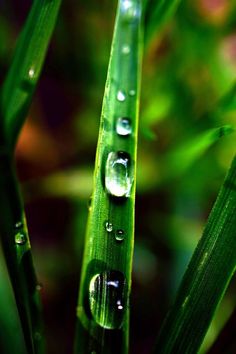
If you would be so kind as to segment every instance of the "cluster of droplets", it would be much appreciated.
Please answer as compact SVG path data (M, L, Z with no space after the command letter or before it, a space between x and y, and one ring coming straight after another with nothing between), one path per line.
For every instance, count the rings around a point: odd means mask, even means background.
M99 274L94 275L90 281L89 290L89 305L91 313L95 322L102 327L108 329L119 329L122 325L124 313L124 309L126 305L125 290L126 285L124 276L121 272L114 270L109 271L105 271Z
M27 241L27 237L23 229L23 223L21 222L17 222L15 225L15 244L20 246L25 245L25 244Z
M113 224L111 222L107 221L105 223L105 230L106 230L108 234L113 234L113 230L114 231L115 239L117 242L121 242L123 241L125 237L125 233L124 230L120 229L114 230L113 228Z

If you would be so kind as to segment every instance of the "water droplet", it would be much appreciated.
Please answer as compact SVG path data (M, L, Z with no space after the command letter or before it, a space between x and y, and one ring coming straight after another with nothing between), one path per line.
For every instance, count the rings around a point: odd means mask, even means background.
M32 79L35 75L35 72L33 68L31 68L28 73L30 78Z
M130 119L125 117L122 117L117 119L116 127L116 131L118 135L125 136L130 135L132 131L131 126L131 121Z
M117 94L117 100L121 102L125 101L126 97L125 93L124 92L119 90Z
M125 280L124 276L121 272L117 271L106 271L102 273L95 275L91 280L89 288L89 301L91 313L96 323L104 328L111 329L116 329L121 327L123 320L125 302L126 302L124 295L125 289Z
M129 197L131 191L133 179L130 156L128 153L120 151L121 152L110 152L108 156L106 164L105 179L105 185L107 192L113 196L118 197Z
M113 231L113 227L112 223L111 223L108 221L106 221L105 224L105 228L108 233L109 231L109 233Z
M123 45L121 50L124 55L128 55L130 52L130 46L125 44L126 45Z
M15 243L18 245L23 245L25 244L27 240L26 235L22 232L18 232L15 236Z
M115 238L118 242L122 242L124 240L124 236L125 234L123 230L119 229L120 230L117 230L115 234Z
M88 210L91 211L92 207L92 196L91 196L88 201Z
M23 228L23 224L20 220L19 222L16 222L15 227L17 229Z
M121 3L121 13L123 21L128 22L133 22L137 20L140 17L141 13L141 9L140 4L133 0L122 0Z
M36 285L36 290L39 291L41 291L43 286L41 285L43 284L39 283Z
M132 89L132 90L129 91L129 95L133 97L134 95L135 97L136 91Z

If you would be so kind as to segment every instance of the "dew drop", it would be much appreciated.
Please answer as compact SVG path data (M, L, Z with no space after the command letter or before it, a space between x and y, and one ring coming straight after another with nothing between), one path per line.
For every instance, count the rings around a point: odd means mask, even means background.
M123 230L119 229L120 230L117 230L115 234L115 238L118 242L122 242L124 240L124 236L125 234Z
M118 152L110 152L107 159L106 163L105 180L105 185L107 192L113 196L118 197L128 197L130 196L133 180L133 175L131 165L130 155L125 152L120 151Z
M39 291L41 291L43 286L41 285L43 284L39 283L36 285L36 290Z
M124 92L120 90L119 90L117 94L117 100L121 102L124 102L126 98L126 96Z
M132 89L132 90L129 91L129 95L132 97L135 96L136 92L136 91Z
M88 201L88 210L91 211L92 207L92 196L91 196Z
M122 54L127 55L130 53L130 46L126 44L124 45L123 45L121 50L122 52Z
M113 226L111 222L107 221L105 223L105 228L108 233L111 233L113 230Z
M31 68L28 73L29 74L29 78L31 78L31 79L35 76L35 72L33 68Z
M127 136L131 134L132 130L131 125L131 121L130 119L125 117L122 117L117 119L116 127L116 131L118 135L125 136Z
M23 228L23 224L20 220L19 222L16 222L15 227L17 229Z
M15 236L15 243L18 245L23 245L25 244L27 240L26 235L22 232L18 232Z
M123 320L124 311L124 307L126 302L124 294L125 290L125 280L124 276L121 272L117 271L106 271L102 273L95 275L91 280L89 287L89 302L91 313L96 323L104 328L111 329L116 329L121 327Z
M135 21L139 18L140 18L141 13L141 9L140 4L137 3L137 1L131 0L121 0L121 12L122 18L124 22L131 22L131 23Z

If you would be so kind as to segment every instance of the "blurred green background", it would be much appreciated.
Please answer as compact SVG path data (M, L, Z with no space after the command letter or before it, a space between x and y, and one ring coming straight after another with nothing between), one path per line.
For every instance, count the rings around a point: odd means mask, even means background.
M150 1L145 22L147 27L153 21L151 36L145 36L144 57L140 117L136 211L136 228L131 306L131 354L144 354L150 352L163 319L172 301L188 261L201 234L208 215L235 151L235 133L224 136L228 129L214 129L226 125L235 125L236 101L236 0L183 0L175 16L157 32L151 14L156 2ZM42 292L48 353L53 354L71 353L74 333L75 314L81 262L88 207L92 188L92 179L100 114L117 2L106 0L68 0L63 3L41 78L26 123L20 136L16 151L17 170L22 186L33 253L39 280L42 285ZM0 78L2 82L10 64L16 40L31 5L31 0L17 1L0 0ZM204 354L234 309L236 285L233 280L211 326L202 349Z

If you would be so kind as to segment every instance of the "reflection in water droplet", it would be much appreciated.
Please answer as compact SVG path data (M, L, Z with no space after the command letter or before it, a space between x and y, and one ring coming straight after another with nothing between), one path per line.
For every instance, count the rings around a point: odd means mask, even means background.
M27 240L26 235L22 232L18 232L15 236L15 243L18 245L23 245L25 244Z
M136 93L135 90L130 90L129 93L130 96L135 96Z
M108 221L106 221L105 224L105 228L108 233L109 231L109 233L113 231L113 227L112 223L111 223Z
M91 313L96 323L104 328L113 329L120 328L122 324L124 312L124 308L126 301L124 293L125 291L125 280L124 276L121 272L117 271L109 271L99 274L95 275L91 280L89 288L89 302Z
M115 238L118 242L122 242L124 240L124 236L125 234L123 230L119 229L120 230L117 230L115 234Z
M116 127L116 131L118 135L125 136L130 135L132 131L131 126L131 121L130 119L125 117L122 117L117 119Z
M141 13L141 9L140 4L133 0L121 0L121 13L123 21L128 22L133 22L137 20L140 17Z
M33 78L35 74L35 73L34 69L31 68L28 73L30 78Z
M119 90L117 94L117 100L121 102L125 101L126 97L125 93L124 92Z
M128 153L120 151L121 152L110 152L108 156L106 164L105 179L105 185L107 192L113 196L118 197L128 197L130 196L133 180L132 170L131 165L130 156Z
M128 45L123 45L121 50L124 55L128 55L130 52L130 46Z
M18 222L16 222L15 227L17 229L19 229L23 227L23 223L20 221Z

